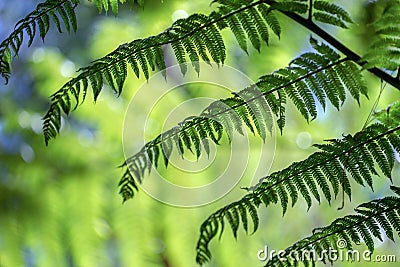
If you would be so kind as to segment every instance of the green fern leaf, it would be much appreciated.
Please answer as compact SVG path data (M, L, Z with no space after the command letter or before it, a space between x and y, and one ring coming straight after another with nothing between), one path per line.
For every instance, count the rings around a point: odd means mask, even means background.
M72 30L75 32L77 29L77 22L76 15L74 11L75 6L69 1L67 1L64 6L66 11L68 20L72 27ZM74 2L78 3L78 1L76 0L72 2ZM64 24L67 25L67 23Z
M237 209L231 209L228 213L227 211L226 217L228 222L231 227L233 234L236 240L237 236L237 232L239 225L239 215Z
M63 7L59 6L60 7L56 7L56 9L58 13L63 21L66 28L67 32L70 32L71 31L71 27L69 21L68 14L67 12Z
M149 72L147 59L146 55L147 55L145 51L141 51L137 53L136 53L135 57L138 64L144 75L147 81L149 78Z
M247 44L245 32L239 20L239 19L234 16L232 16L231 19L228 20L228 24L234 35L241 49L247 53Z
M171 155L173 146L172 144L172 140L170 138L166 138L160 137L165 140L162 142L161 149L164 160L165 167L168 167L169 159Z
M250 201L248 201L244 200L243 205L244 203L244 206L249 213L252 219L253 225L253 229L252 233L256 232L258 228L259 224L259 218L258 218L256 206Z
M257 7L257 8L260 13L268 25L269 26L276 36L280 37L281 32L281 28L279 23L274 13L273 9L264 4L262 4Z
M212 58L217 64L220 63L224 63L226 57L225 50L226 50L224 42L222 38L221 34L215 25L211 25L207 30L207 34L204 35L203 39L207 40L205 44Z
M186 51L189 56L190 60L192 63L193 67L194 67L196 72L198 73L200 72L199 57L196 49L194 44L191 39L187 38L182 40L183 47L184 47Z
M254 8L249 10L249 14L252 18L252 20L255 24L257 31L263 40L267 45L269 41L269 34L267 24L265 23L257 10L257 9Z
M248 228L247 211L245 205L243 205L245 204L241 205L237 207L238 211L239 212L243 227L246 233L248 232Z
M314 9L317 10L325 12L338 17L338 19L342 20L348 23L353 23L353 22L348 12L346 11L341 7L337 5L330 3L326 1L314 1L313 4Z
M187 71L187 68L185 56L185 51L182 42L178 41L176 42L171 43L171 45L174 51L174 53L179 64L182 74L185 75Z
M320 12L314 12L313 15L315 19L316 20L323 23L329 24L340 27L346 29L348 28L346 24L341 19L336 17L336 16L326 13Z
M260 40L257 31L256 25L257 23L262 24L264 23L260 20L255 21L251 19L251 8L248 12L238 13L238 18L251 43L256 50L259 51L261 46Z

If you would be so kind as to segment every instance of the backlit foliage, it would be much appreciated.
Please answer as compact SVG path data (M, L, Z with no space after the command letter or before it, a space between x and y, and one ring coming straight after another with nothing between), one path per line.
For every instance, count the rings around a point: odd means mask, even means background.
M119 184L124 202L133 197L146 173L159 166L160 159L168 167L169 157L174 149L181 155L190 152L199 158L201 154L210 152L210 141L219 145L224 134L230 140L234 134L242 134L248 130L266 140L274 125L275 119L282 134L286 121L286 104L290 101L308 123L318 116L317 105L324 109L330 104L339 111L349 95L359 104L361 95L368 97L364 74L368 71L400 90L399 74L400 54L400 2L396 0L377 0L382 9L370 26L372 42L367 52L359 56L319 26L328 25L347 30L354 21L345 9L329 1L297 0L213 0L213 12L207 14L195 13L186 18L178 20L159 34L121 44L112 52L79 69L79 73L65 84L50 97L51 105L43 120L43 131L46 144L60 132L62 115L68 115L85 100L88 90L92 89L95 102L106 84L119 96L122 92L130 67L137 78L144 77L149 80L150 74L158 69L166 77L165 46L170 46L184 76L190 66L200 73L200 61L213 62L221 66L229 56L223 31L228 31L233 35L238 46L247 54L268 47L272 37L279 39L285 30L281 25L280 19L289 19L303 26L314 35L309 39L313 50L302 54L290 62L289 66L261 76L257 81L228 98L213 102L197 116L190 116L170 130L160 134L122 164L125 170ZM279 203L285 215L290 202L292 208L301 197L310 209L314 200L331 202L341 190L351 199L352 193L351 184L373 188L375 176L386 176L390 182L396 158L400 152L400 104L396 102L385 109L373 112L373 120L356 134L344 134L342 138L327 140L322 144L313 145L319 150L302 161L295 162L282 170L274 172L262 178L259 183L251 187L243 198L224 207L211 214L202 224L196 250L196 262L201 265L211 259L210 243L213 238L223 233L226 226L230 227L235 238L240 226L247 232L256 232L259 222L258 208ZM397 196L389 196L362 204L356 209L357 215L349 215L335 220L331 225L315 229L312 235L287 248L284 256L293 252L313 249L318 253L329 248L337 248L336 241L341 238L347 241L347 249L351 249L353 243L364 242L370 251L374 250L374 236L382 241L382 232L394 242L394 235L400 228L398 187L391 186ZM12 58L17 55L26 36L29 47L37 34L44 40L52 22L60 33L77 31L76 11L82 0L47 0L17 23L13 32L0 44L0 73L7 83L11 73ZM122 0L92 0L99 11L118 13L119 5L126 3L144 5L144 1ZM299 262L291 260L281 262L278 258L272 258L266 266L297 266ZM304 265L314 264L313 259L308 258L303 261Z

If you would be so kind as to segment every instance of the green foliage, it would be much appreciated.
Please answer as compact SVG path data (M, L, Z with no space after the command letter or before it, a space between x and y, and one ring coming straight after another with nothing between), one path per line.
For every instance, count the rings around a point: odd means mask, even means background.
M119 184L121 188L120 192L124 200L132 198L137 187L136 182L141 183L146 172L150 172L152 165L158 166L159 156L163 158L166 167L168 163L168 159L174 147L182 156L185 150L190 150L198 159L201 154L201 143L208 154L209 139L218 145L224 131L230 140L235 131L243 135L243 126L247 127L253 134L257 133L265 142L267 132L271 132L273 123L273 116L276 117L278 126L282 132L285 122L285 107L288 100L292 101L300 113L307 121L315 119L317 115L316 101L325 109L328 99L338 110L346 98L346 89L358 103L361 94L367 96L367 91L359 70L354 63L346 59L340 59L340 55L324 44L319 44L312 38L311 43L315 51L303 54L291 62L289 67L261 77L256 83L226 99L217 101L208 106L198 117L191 117L186 119L177 126L149 142L135 155L127 159L123 165L127 168ZM328 82L324 77L329 77Z
M97 60L91 65L80 69L81 73L76 77L67 82L64 86L51 96L52 105L44 117L44 124L43 129L46 145L51 138L55 138L61 127L61 112L67 114L85 100L86 94L89 84L93 91L95 102L103 87L103 83L107 82L118 95L121 93L127 74L128 63L139 79L142 71L145 78L149 78L149 70L153 71L157 69L163 71L165 67L164 54L162 47L169 44L171 45L177 60L181 65L181 70L184 75L187 69L187 56L197 72L201 71L197 61L202 60L207 62L211 60L217 63L224 63L226 55L224 42L220 31L226 28L232 31L240 47L246 52L248 40L256 50L260 50L262 41L268 44L269 36L269 27L275 35L280 36L281 28L277 19L274 14L275 10L301 14L307 12L307 4L302 1L215 1L218 5L218 9L207 16L202 14L194 14L185 19L180 19L162 33L144 39L140 39L121 45L111 53ZM326 12L335 10L329 7ZM73 100L76 105L70 105Z
M119 4L122 4L127 3L132 5L135 3L141 7L143 7L145 3L145 0L90 0L88 1L93 1L98 9L98 10L100 14L103 10L107 13L110 6L112 11L115 15L118 14L119 8Z
M185 19L178 20L168 29L156 36L152 36L145 39L140 39L124 44L106 56L97 60L90 66L81 69L81 73L67 83L51 97L52 104L44 119L44 133L46 143L57 135L60 128L61 111L67 114L72 110L71 99L75 100L75 109L80 102L84 101L89 83L91 86L96 100L103 86L103 82L107 81L114 91L120 94L126 77L128 63L139 79L142 71L145 78L149 79L149 69L153 71L157 68L161 71L165 69L164 53L162 49L163 45L171 44L176 57L181 66L182 73L186 73L186 54L198 73L199 69L198 59L206 61L212 60L217 63L223 63L225 59L225 46L220 31L229 26L241 43L245 39L246 33L238 19L251 14L255 14L256 10L251 11L254 5L237 8L233 2L231 6L221 4L219 12L214 12L207 16L200 14L195 14ZM270 15L269 21L273 21L275 31L279 29L275 18ZM260 16L255 16L259 24L267 25L267 22L263 21ZM264 3L256 2L260 6L266 6ZM255 43L255 35L251 35ZM238 38L239 34L244 38ZM235 20L235 23L228 22Z
M27 16L16 23L14 30L0 45L0 73L7 83L11 73L11 65L13 54L17 56L23 42L24 32L28 35L28 46L31 46L38 29L40 37L41 37L43 41L50 27L50 19L54 22L59 32L62 32L61 22L63 23L67 31L70 32L71 30L76 31L77 27L75 8L80 1L78 0L47 0L47 1L38 5L35 10L28 14Z
M23 42L24 32L28 35L28 46L31 46L38 29L39 31L39 35L43 41L49 30L51 21L56 25L58 32L62 33L62 24L69 34L73 29L74 33L77 29L77 23L75 11L76 6L80 3L80 0L48 0L39 4L38 4L35 10L30 13L24 18L17 22L12 33L0 45L0 73L7 83L11 73L11 66L13 55L18 57L18 53ZM122 4L127 2L132 4L136 3L140 6L144 6L144 0L93 0L100 12L104 9L107 13L110 5L114 14L118 14L118 2Z
M104 8L105 12L108 12L109 8L110 5L111 7L111 9L114 14L117 14L119 9L119 3L123 4L123 3L127 2L133 4L133 2L137 2L139 5L143 6L144 2L144 0L135 1L133 0L93 0L93 1L96 5L99 11L100 14Z
M371 44L369 50L361 60L364 61L369 62L364 65L365 70L373 67L384 68L392 71L397 70L400 64L399 56L400 54L400 42L398 38L400 31L400 20L399 16L400 12L400 1L396 0L383 1L377 1L384 6L381 16L372 24L374 30L372 43Z
M400 121L397 121L397 127L389 128L386 124L376 123L353 135L347 135L340 139L328 140L326 144L314 145L320 150L302 161L293 163L288 167L280 171L275 172L261 179L259 184L252 188L249 193L240 200L223 207L214 213L201 225L199 238L197 246L197 263L202 264L211 259L211 253L208 247L211 240L217 235L218 231L222 234L226 221L230 225L236 238L239 223L232 223L240 220L238 214L250 213L253 220L254 226L252 231L257 231L258 219L256 209L261 205L267 206L280 202L285 215L290 197L292 207L296 204L299 196L303 197L309 209L312 204L312 196L319 202L321 201L321 191L325 199L330 203L332 196L336 197L341 188L351 199L351 189L349 177L362 186L367 185L373 189L373 175L378 175L379 170L390 179L395 159L394 152L400 153ZM243 229L248 232L247 219L242 217Z
M325 263L329 262L333 265L332 257L327 253L323 253L323 251L339 251L343 249L352 250L353 248L352 243L359 245L362 240L367 246L370 252L374 252L374 237L378 239L382 242L382 232L391 240L394 242L394 232L399 234L400 224L400 219L399 215L400 209L400 188L392 186L391 189L395 192L397 196L389 196L381 199L377 199L360 205L355 209L357 215L350 215L337 219L328 226L314 229L312 235L297 242L291 246L285 249L285 252L279 255L280 259L276 256L269 260L265 266L298 266L300 261L307 267L311 262L314 266L316 257L320 259ZM306 255L306 257L297 259L288 256L290 252L293 255ZM338 240L345 240L346 248L338 246ZM302 253L311 251L315 252L315 257L310 257L310 253Z
M148 79L152 71L160 70L166 77L165 46L170 46L180 66L182 74L186 74L189 62L198 74L200 70L199 61L214 62L218 65L224 64L227 54L226 44L222 34L223 29L231 31L240 48L247 54L250 46L259 52L265 42L268 46L272 34L280 38L282 30L276 13L282 13L324 39L329 44L319 43L311 37L310 42L314 51L304 53L289 63L288 67L260 77L256 83L227 98L214 102L203 110L199 116L188 117L177 126L161 134L124 162L125 171L119 185L124 201L133 197L145 175L153 166L158 167L160 159L168 166L170 156L174 148L182 157L189 149L198 159L203 151L210 153L210 141L219 144L225 133L230 141L235 133L243 134L246 129L260 136L265 142L276 118L281 134L285 124L286 105L290 100L308 123L317 117L317 104L325 110L329 101L338 111L349 94L359 103L361 94L367 96L367 90L359 65L400 89L398 78L386 73L399 68L399 0L378 0L384 7L379 17L372 25L375 32L370 49L361 60L359 56L315 24L320 22L346 29L352 20L347 11L328 1L296 0L229 0L215 0L216 8L208 15L196 13L187 18L178 20L160 34L122 44L112 52L82 68L77 76L69 81L51 96L51 106L44 118L43 130L46 144L57 135L61 127L61 116L75 110L85 99L90 86L96 101L106 82L118 96L122 93L130 66L137 78L144 77ZM218 234L222 235L227 223L236 239L240 224L246 232L257 230L259 223L257 210L260 206L280 203L284 215L290 202L293 207L301 197L310 209L314 199L320 202L323 198L330 202L342 190L351 199L352 195L350 177L357 185L373 187L373 177L382 174L391 180L396 154L400 153L400 104L396 103L374 114L376 123L364 128L354 135L345 135L340 139L327 140L324 144L314 145L319 150L302 161L293 163L285 169L272 173L261 179L258 184L250 188L243 198L224 207L209 216L201 226L197 249L196 263L203 264L211 259L210 242ZM380 227L392 241L400 226L398 197L388 197L362 204L356 210L358 214L339 218L329 226L314 230L313 235L286 249L286 255L293 251L302 251L312 249L319 253L326 248L337 248L336 242L340 237L347 241L348 247L363 240L372 252L374 247L373 235L381 240ZM24 33L28 34L28 46L30 46L38 28L40 37L45 39L51 19L62 33L62 23L68 32L76 30L75 8L80 0L47 0L18 22L13 33L0 44L0 72L7 82L11 72L12 55L17 55L23 42ZM116 15L120 4L134 0L93 0L99 11L111 9ZM287 266L298 265L296 261L279 262L274 257L267 266L283 265ZM399 196L400 189L392 186L393 191ZM135 2L143 6L143 0ZM311 258L303 263L308 264Z

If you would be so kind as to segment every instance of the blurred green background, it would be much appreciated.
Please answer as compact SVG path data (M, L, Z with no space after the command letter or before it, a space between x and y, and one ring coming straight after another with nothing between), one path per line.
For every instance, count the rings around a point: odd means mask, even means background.
M122 133L124 116L130 100L145 80L136 78L130 73L122 95L118 97L105 87L96 104L91 96L70 117L66 118L60 136L45 147L41 129L41 119L49 105L49 96L64 84L77 70L126 42L158 33L170 25L180 14L210 11L209 1L170 1L146 0L144 8L121 6L119 15L100 14L91 2L85 1L77 8L79 32L70 35L57 33L53 24L44 44L38 37L29 50L24 43L20 55L13 63L13 74L8 85L0 85L0 267L29 266L84 266L165 266L172 267L195 266L195 247L201 223L215 210L243 196L245 192L240 187L249 185L250 180L260 178L269 172L283 168L296 160L302 160L315 150L310 145L329 138L340 137L342 133L354 133L362 128L381 86L379 79L366 74L371 101L362 99L360 108L352 99L347 100L341 112L335 111L331 106L314 121L309 124L288 104L287 129L276 139L276 154L265 151L274 160L271 171L262 166L245 178L225 197L211 204L195 208L179 208L160 203L141 191L122 206L117 185L123 170L116 168L123 160ZM345 209L338 211L341 201L340 196L329 205L325 200L308 210L303 199L283 217L279 206L260 209L261 225L256 235L248 236L241 231L236 242L227 228L220 241L215 240L210 244L214 259L206 266L262 266L256 252L268 245L270 249L282 249L310 233L312 228L328 224L336 217L348 214L359 204L388 193L389 181L377 177L374 192L367 188L353 187L354 194L351 202L346 199ZM285 66L298 54L310 48L308 44L309 32L280 16L283 29L281 40L272 37L270 47L263 46L261 53L251 49L248 57L239 47L231 34L225 31L228 53L226 64L238 69L254 80L261 75ZM0 40L6 38L18 20L35 8L39 1L27 0L8 1L0 0ZM359 54L365 51L370 37L368 29L357 25L346 31L326 27ZM364 1L341 1L350 11L357 23L371 18ZM375 254L395 254L400 261L398 245L386 240L378 244ZM400 97L399 92L387 86L378 107L384 107ZM187 99L200 96L202 88L189 86L182 98ZM390 263L363 263L339 262L334 266L372 265L389 267ZM399 185L399 165L397 162L393 176L394 184ZM229 150L229 146L218 147L217 157ZM196 114L182 114L182 119ZM259 142L258 138L250 137L252 142ZM173 65L173 55L167 55Z

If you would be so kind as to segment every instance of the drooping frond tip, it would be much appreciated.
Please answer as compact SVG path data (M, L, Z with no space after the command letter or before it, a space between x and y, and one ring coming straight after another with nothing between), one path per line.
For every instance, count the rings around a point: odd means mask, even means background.
M185 150L191 150L198 158L201 153L201 144L208 154L208 139L218 144L224 131L230 140L235 131L243 135L243 128L248 128L253 134L257 134L265 141L267 133L272 131L273 121L276 119L281 132L285 124L285 107L288 100L292 101L304 118L310 120L317 117L316 99L325 110L328 101L339 109L346 98L346 89L358 102L361 94L367 95L367 91L359 70L353 63L345 59L340 59L339 55L326 45L317 43L315 39L310 39L315 51L306 53L293 60L289 67L261 77L256 83L226 99L214 102L197 117L192 117L185 120L176 127L162 134L145 145L140 152L127 159L125 167L131 170L133 176L128 178L124 176L124 182L120 184L122 192L131 192L134 188L129 185L135 181L140 183L143 179L147 169L149 173L153 165L157 168L159 157L163 157L166 167L173 148L177 150L179 154L183 154ZM131 187L130 190L124 190L123 187ZM331 82L326 82L326 77L330 78Z
M285 215L290 199L292 207L296 204L300 195L306 202L309 208L312 204L312 197L319 202L321 201L321 191L324 198L330 202L333 196L336 197L341 187L351 199L351 189L349 177L351 177L360 185L368 184L373 189L373 176L378 174L379 170L390 179L395 160L395 153L400 153L400 121L397 121L397 127L391 128L381 123L374 124L353 136L349 135L337 140L331 140L326 144L315 146L320 149L305 160L294 163L287 168L273 173L261 179L259 184L254 187L249 193L240 200L224 207L209 216L200 229L200 235L196 249L197 253L196 260L198 264L203 264L211 259L210 242L219 232L222 236L225 222L230 226L235 238L241 221L245 231L248 231L247 220L242 214L251 213L253 222L258 226L258 216L256 210L262 204L267 207L271 204L280 203Z
M355 209L357 215L350 215L337 219L328 226L314 229L312 235L297 242L283 251L279 256L275 256L270 259L265 266L298 266L302 262L305 266L314 265L317 260L327 264L328 262L332 264L337 260L338 253L345 250L353 250L353 243L358 245L363 241L367 246L371 254L374 250L374 237L383 242L383 232L390 240L394 242L394 233L399 233L400 225L400 187L391 186L392 191L395 192L396 196L389 196L381 199L377 199L360 205Z
M47 0L47 1L38 5L35 10L30 13L24 18L17 22L13 32L0 45L0 73L7 83L11 73L11 65L13 54L17 56L23 42L24 32L28 35L28 46L31 46L38 29L40 37L41 37L43 41L50 27L50 19L54 22L59 32L62 33L61 20L69 33L71 30L76 31L77 27L75 8L80 1L78 0Z

